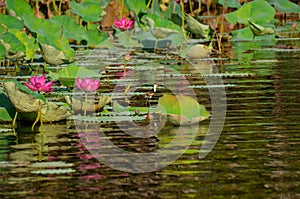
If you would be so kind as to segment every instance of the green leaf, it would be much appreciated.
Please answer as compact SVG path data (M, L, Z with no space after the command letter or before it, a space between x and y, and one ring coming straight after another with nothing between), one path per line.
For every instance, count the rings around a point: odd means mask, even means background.
M15 17L8 15L4 15L0 14L0 21L3 26L4 24L7 29L15 29L22 30L24 29L24 25L23 24L20 20Z
M0 58L4 58L6 53L6 49L0 42Z
M94 22L101 21L102 19L102 14L103 10L100 3L95 1L86 1L79 3L74 2L76 1L72 1L70 2L70 6L71 8L73 13L78 15L82 17L82 19L86 22Z
M18 30L14 29L10 29L9 32L15 35L19 40L25 47L26 56L25 58L26 60L30 60L30 59L34 58L34 54L36 49L38 48L35 42L35 38L31 37L33 36L28 36L25 32Z
M227 7L236 8L240 8L241 7L241 3L240 5L239 1L235 0L226 0L226 2L225 6ZM224 0L218 0L218 3L224 6Z
M274 9L270 4L263 0L256 0L245 4L239 9L237 11L226 14L226 20L230 23L234 25L237 23L248 24L248 19L251 19L253 22L261 24L265 24L273 20L275 15L275 11Z
M68 16L55 16L50 19L51 23L52 22L59 25L59 26L63 27L63 33L66 38L71 39L78 40L76 41L86 40L87 38L84 28L76 23L75 20L74 20Z
M86 33L86 34L88 45L100 46L104 41L108 39L108 35L105 33L101 33L97 30L88 30Z
M21 17L25 14L29 14L33 16L34 15L34 11L33 10L30 6L26 1L27 0L6 0L6 7L8 11L11 15L15 15L19 17Z
M147 1L141 0L124 0L124 2L125 4L128 9L133 11L137 14L143 12L145 13L147 11L146 2Z
M0 108L0 120L5 121L12 121L12 117L11 117L6 109L7 108L1 107Z
M203 120L207 119L210 115L206 110L204 106L199 104L194 98L188 96L180 95L175 96L175 95L164 94L161 98L160 96L158 103L160 113L167 115L170 122L176 125L178 125L182 124L182 125L195 123Z
M19 39L13 34L9 32L7 32L2 36L2 40L7 44L8 44L8 49L12 52L24 52L25 54L26 49L25 47Z
M2 92L0 94L0 120L5 121L12 121L13 116L14 116L16 111L14 107L6 95Z
M57 73L51 72L50 70L49 75L50 77L55 80L59 80L62 84L66 86L73 87L75 84L75 82L78 77L83 78L87 77L92 78L99 78L100 76L98 73L91 70L86 69L86 68L73 65L70 65L62 69Z
M275 9L279 11L279 12L290 13L300 13L300 6L288 0L269 0L269 3L272 5L274 5Z

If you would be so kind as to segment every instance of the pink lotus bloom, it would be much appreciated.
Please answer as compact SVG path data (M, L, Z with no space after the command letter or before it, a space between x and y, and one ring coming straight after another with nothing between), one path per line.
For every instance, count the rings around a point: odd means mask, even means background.
M40 77L36 76L34 76L29 79L30 83L26 82L24 83L29 89L33 91L44 92L52 92L53 88L51 87L53 83L53 81L46 83L46 76L44 75Z
M114 26L119 29L122 30L127 30L132 28L133 26L133 20L128 20L124 17L120 20L115 20L114 22Z
M80 76L78 79L77 77L76 83L76 87L85 91L86 92L92 92L96 91L99 87L100 85L100 81L98 80L94 80L87 77L85 79L81 79Z

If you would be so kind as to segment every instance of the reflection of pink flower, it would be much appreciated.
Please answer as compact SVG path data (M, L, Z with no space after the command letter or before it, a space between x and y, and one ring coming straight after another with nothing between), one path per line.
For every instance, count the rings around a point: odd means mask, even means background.
M127 30L132 28L133 26L133 20L128 20L124 17L120 20L115 20L114 22L114 26L119 29L122 30Z
M46 82L46 76L44 75L39 78L36 74L36 76L34 76L29 79L30 83L26 82L24 83L29 89L33 91L44 92L52 92L53 88L51 87L53 83L52 81L51 81L47 83Z
M76 87L83 90L87 92L92 92L96 91L99 87L100 85L100 81L98 80L94 80L87 77L85 79L81 79L79 76L76 81Z

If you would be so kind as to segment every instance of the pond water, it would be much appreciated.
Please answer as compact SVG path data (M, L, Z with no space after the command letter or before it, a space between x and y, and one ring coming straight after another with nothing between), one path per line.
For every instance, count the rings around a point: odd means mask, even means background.
M242 52L242 45L252 45L248 42L243 42L227 49L228 54L235 54L232 60L221 59L202 61L200 65L194 64L181 64L181 60L168 59L168 55L160 56L139 52L133 55L128 65L130 80L117 78L115 74L120 60L112 58L108 67L101 57L110 56L104 49L100 52L96 49L87 55L83 51L78 63L106 71L102 83L103 92L107 94L113 90L116 84L134 85L132 101L140 105L145 104L144 93L152 88L153 83L159 83L158 90L150 103L155 104L159 96L173 89L178 89L185 81L180 82L183 73L198 99L210 112L212 107L208 88L203 75L199 75L199 71L210 77L221 77L226 91L227 106L225 123L221 134L211 151L204 158L199 158L199 151L209 127L210 119L200 122L194 140L182 156L173 162L160 162L163 166L158 170L135 173L117 170L98 160L104 157L113 161L109 163L116 167L124 164L137 168L149 168L148 160L133 163L123 163L129 160L111 151L105 140L110 139L117 147L127 151L143 153L153 152L170 142L179 131L178 127L166 126L154 133L141 138L126 134L126 130L138 131L147 128L156 130L161 127L138 125L134 127L128 127L126 121L82 121L73 118L65 122L44 125L44 133L39 132L37 128L31 132L31 124L21 124L16 130L16 137L9 124L3 124L1 129L8 129L0 133L0 168L1 172L0 191L1 198L20 198L24 196L30 198L193 198L300 198L300 152L300 104L299 100L300 92L300 51L296 49L281 49L282 45L300 46L300 42L296 40L288 40L277 43L277 48L263 47ZM189 139L190 126L183 127L184 135ZM138 65L147 65L137 73L133 68ZM106 139L99 138L99 128L106 135ZM186 145L184 138L178 145ZM178 74L174 73L172 68L177 67ZM138 76L139 81L133 81ZM175 147L172 153L176 153Z

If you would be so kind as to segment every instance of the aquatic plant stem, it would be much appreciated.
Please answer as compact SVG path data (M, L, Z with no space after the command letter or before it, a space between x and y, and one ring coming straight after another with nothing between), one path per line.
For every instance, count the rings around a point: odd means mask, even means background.
M12 124L12 128L14 129L14 133L15 135L16 122L18 114L18 111L16 111Z
M42 126L43 124L41 114L42 104L41 106L41 101L39 101L39 108L38 106L37 116L35 121L32 126L32 131L33 131L35 126L38 121L42 122L41 123Z
M184 8L184 4L183 0L180 0L181 7L182 21L182 27L181 25L183 35L185 40L187 40L186 33L185 35L184 23L185 19Z

